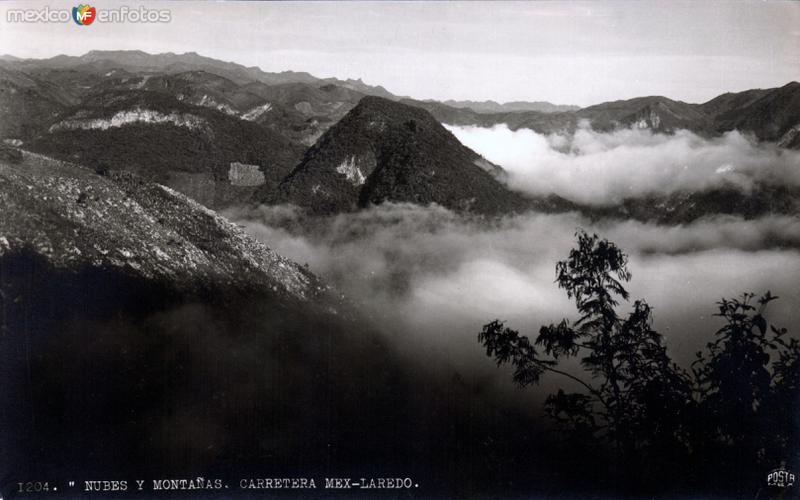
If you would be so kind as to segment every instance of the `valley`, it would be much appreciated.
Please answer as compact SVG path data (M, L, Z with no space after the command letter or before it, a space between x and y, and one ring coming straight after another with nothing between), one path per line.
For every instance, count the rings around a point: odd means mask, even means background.
M270 72L197 54L94 49L81 56L0 59L0 375L6 382L0 392L0 475L30 473L40 477L191 477L309 477L414 478L428 497L487 497L500 486L508 496L551 496L554 489L615 495L620 491L747 492L762 471L729 469L730 489L715 490L703 474L713 467L676 444L676 462L661 468L661 457L642 459L642 478L686 477L667 486L652 481L620 486L614 446L588 435L583 420L565 434L547 406L578 385L551 377L525 392L514 385L519 375L500 361L525 358L478 343L480 328L497 317L533 338L544 324L563 334L590 317L574 310L575 294L553 279L567 263L584 263L572 252L582 233L606 238L587 262L597 264L619 245L626 291L615 308L654 308L637 328L665 339L656 349L683 370L723 331L724 299L750 292L779 297L750 328L796 340L800 281L800 83L724 94L701 104L659 96L646 96L583 107L539 101L434 100L394 95L391 81L368 84L359 79L320 78L301 71ZM566 360L565 374L579 373L592 359ZM528 346L509 334L527 352L559 353L559 347ZM702 442L728 461L730 449ZM781 414L768 425L787 425L791 417ZM657 393L647 404L673 404ZM699 424L682 432L706 432ZM617 316L610 324L630 326Z

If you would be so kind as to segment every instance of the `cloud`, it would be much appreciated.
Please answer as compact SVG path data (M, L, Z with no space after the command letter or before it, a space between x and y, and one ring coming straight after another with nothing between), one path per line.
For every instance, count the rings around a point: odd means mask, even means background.
M510 130L504 123L491 128L446 126L462 143L510 172L509 183L513 188L537 195L556 194L575 202L594 205L612 205L626 198L655 194L702 191L727 184L748 191L756 183L800 185L800 152L782 149L770 144L758 144L734 130L716 138L704 138L683 129L671 135L653 133L649 130L623 129L608 133L593 131L583 123L573 135L559 134L542 135L528 129Z
M716 300L750 291L758 293L769 289L783 298L772 305L770 313L777 323L789 327L800 320L800 295L795 284L800 280L800 220L792 217L767 217L750 221L731 216L706 218L686 225L668 227L632 221L591 221L575 213L553 215L527 214L490 222L459 215L440 207L384 204L364 211L330 217L307 217L298 208L270 207L227 213L251 234L287 257L309 264L311 270L324 276L367 310L394 345L405 353L471 373L498 373L477 342L477 333L486 322L499 318L533 336L543 324L576 317L574 306L555 284L554 264L565 257L574 245L574 232L579 226L617 243L630 257L632 298L646 298L655 309L656 328L665 334L671 347L681 358L705 344L721 323L713 316Z

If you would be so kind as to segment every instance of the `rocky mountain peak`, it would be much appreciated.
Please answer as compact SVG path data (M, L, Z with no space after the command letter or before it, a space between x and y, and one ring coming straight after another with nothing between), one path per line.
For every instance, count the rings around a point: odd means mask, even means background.
M500 170L463 145L425 110L379 97L367 96L338 123L324 134L306 154L303 161L281 184L278 195L279 199L302 206L319 213L331 213L350 210L387 201L424 204L435 203L455 210L488 213L519 210L526 206L526 200L508 189L492 174Z

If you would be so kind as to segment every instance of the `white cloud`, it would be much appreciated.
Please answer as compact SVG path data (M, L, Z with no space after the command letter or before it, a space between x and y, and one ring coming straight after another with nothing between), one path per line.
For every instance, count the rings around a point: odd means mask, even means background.
M460 370L494 373L494 368L475 339L482 325L495 318L504 319L524 333L534 336L541 325L577 316L573 305L554 282L556 261L563 259L574 245L574 231L579 226L614 241L630 255L632 298L646 298L655 309L656 328L667 337L670 347L682 359L707 342L721 323L713 316L716 300L749 291L760 293L768 289L783 298L771 305L771 315L779 324L790 328L800 320L800 297L796 284L800 279L800 220L792 217L771 217L748 221L735 217L713 217L682 226L666 227L632 221L594 223L576 214L547 215L529 214L488 223L462 217L442 208L386 204L361 212L326 218L310 218L288 207L262 207L258 210L228 214L256 237L288 257L309 264L312 270L326 277L369 312L393 344L413 357L431 356L430 361L450 364Z
M609 133L596 132L583 125L572 135L561 134L543 135L528 129L510 130L504 123L491 128L446 126L462 143L510 172L509 183L513 188L539 195L554 193L575 202L596 205L611 205L623 199L652 193L669 194L679 191L700 191L728 183L745 190L752 188L754 182L800 185L800 152L782 149L766 144L757 144L736 131L708 140L684 129L672 135L655 134L647 130L622 129Z

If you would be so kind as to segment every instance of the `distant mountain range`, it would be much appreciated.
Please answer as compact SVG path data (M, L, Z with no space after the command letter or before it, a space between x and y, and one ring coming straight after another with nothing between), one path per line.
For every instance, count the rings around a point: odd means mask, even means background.
M501 104L491 100L483 101L461 101L447 100L442 103L453 108L467 108L479 113L501 113L510 112L531 111L545 113L567 112L579 110L580 106L568 105L558 105L543 101L528 102L524 101L514 101Z
M542 103L447 102L423 101L394 95L382 87L355 80L321 79L304 72L272 73L191 53L151 55L140 51L92 51L80 57L62 56L41 60L0 58L0 138L7 144L104 171L128 171L170 187L212 208L221 208L244 203L295 203L315 213L336 213L386 201L437 203L452 209L487 214L499 214L531 209L553 211L581 208L557 198L534 199L511 190L504 184L505 172L462 145L440 124L491 126L504 123L512 129L528 128L540 133L571 133L583 122L600 131L633 127L667 134L683 128L710 137L735 129L787 148L800 148L800 83L792 82L782 87L724 94L700 105L654 96L605 103L579 109ZM712 207L723 212L756 214L795 206L792 195L755 190L752 194L761 201L750 203L729 195L697 200L697 195L658 200L669 211L648 209L648 200L629 200L602 213L651 220L697 218L704 210L681 207ZM768 201L763 197L774 195L779 199Z
M771 89L758 89L735 93L727 93L701 104L692 104L674 100L661 96L651 96L604 103L572 111L547 113L532 111L483 113L465 108L454 108L442 103L406 99L402 102L425 108L440 121L450 124L489 126L503 123L513 130L528 128L539 133L573 132L582 120L587 121L593 129L603 131L631 127L669 133L679 129L690 130L704 136L714 136L734 129L754 135L758 140L775 142L785 147L800 148L800 83L792 82L782 87Z

